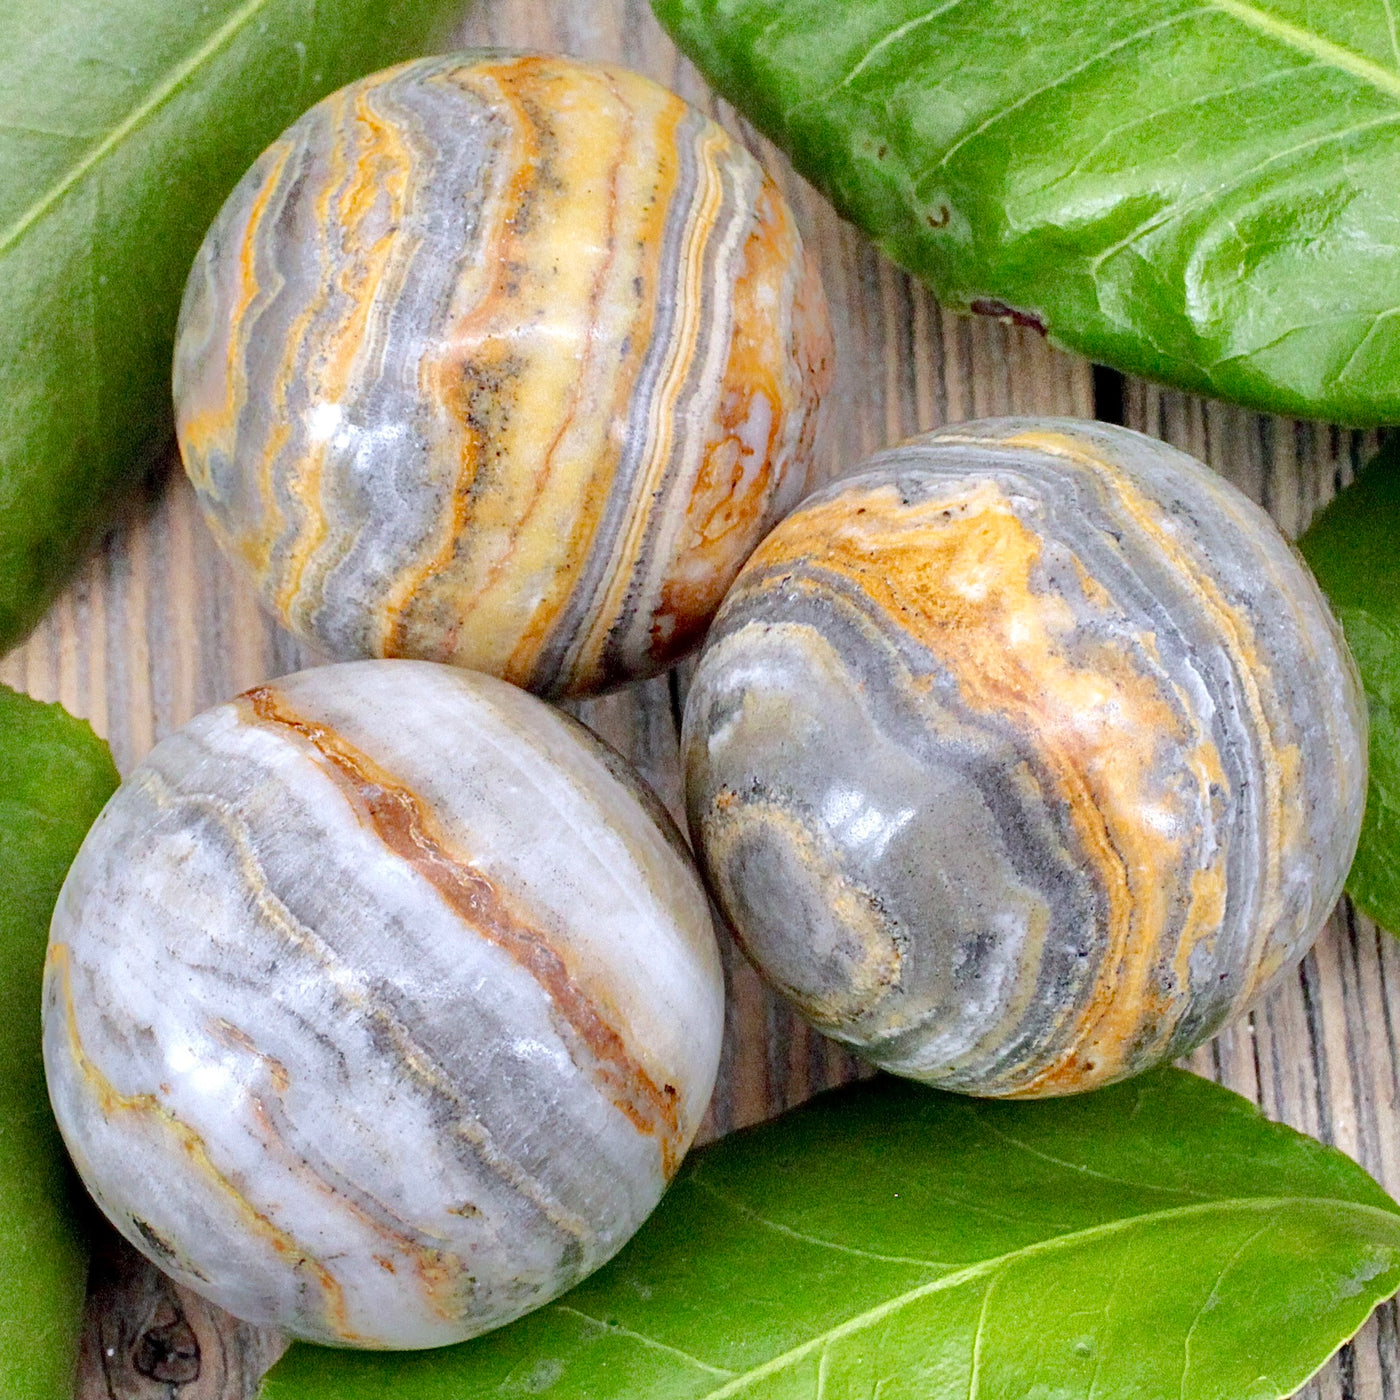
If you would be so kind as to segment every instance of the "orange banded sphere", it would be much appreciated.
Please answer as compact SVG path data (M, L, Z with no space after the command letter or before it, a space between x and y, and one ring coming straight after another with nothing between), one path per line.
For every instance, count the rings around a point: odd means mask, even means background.
M309 111L263 154L226 203L207 236L187 284L175 360L176 424L185 465L218 543L250 572L268 606L294 632L336 658L407 656L481 669L546 695L585 694L658 672L696 646L742 560L805 489L818 403L830 376L831 332L820 281L783 196L750 155L710 119L651 81L617 68L554 57L474 51L404 64L346 87Z
M955 1091L1031 1098L1089 1090L1186 1053L1250 1003L1308 950L1338 897L1356 847L1366 795L1366 711L1355 667L1315 580L1269 518L1237 490L1178 450L1122 428L1068 420L1000 419L948 427L877 455L858 473L811 496L753 552L716 618L687 698L684 740L689 823L715 895L757 967L817 1026L884 1068Z

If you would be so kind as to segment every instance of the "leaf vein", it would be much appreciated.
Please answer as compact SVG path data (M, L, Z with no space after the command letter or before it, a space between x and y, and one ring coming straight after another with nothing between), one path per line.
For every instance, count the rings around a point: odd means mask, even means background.
M1333 377L1335 383L1340 383L1347 378L1354 364L1358 361L1377 332L1382 322L1389 320L1400 314L1400 308L1390 308L1376 314L1345 363Z
M271 0L245 0L244 4L183 61L175 66L159 84L98 142L84 153L65 174L38 197L0 236L0 254L4 254L54 205L111 151L117 147L173 96L198 69L222 49L269 4Z
M1041 96L1065 86L1083 73L1123 50L1202 13L1199 9L1185 10L1161 20L1094 53L1057 76L1052 80L1022 94L1014 100L985 117L977 126L954 141L941 156L934 169L945 168L957 152L995 125Z
M1400 68L1400 34L1397 34L1396 16L1391 0L1381 0L1386 15L1392 51L1398 68Z
M1289 65L1245 82L1239 82L1229 87L1197 93L1109 126L1099 138L1078 157L1073 168L1056 178L1053 183L1058 184L1072 178L1086 167L1104 150L1111 150L1132 132L1184 113L1276 84L1292 82L1305 69Z
M818 1365L816 1394L813 1400L825 1400L827 1383L829 1378L831 1344L829 1341L821 1350Z
M997 1275L993 1274L989 1279L983 1295L971 1351L968 1400L977 1400L980 1392L981 1366L981 1355L991 1297L995 1286Z
M752 1383L775 1374L818 1349L880 1321L912 1303L980 1277L993 1274L1010 1264L1123 1232L1142 1225L1227 1210L1283 1210L1307 1206L1327 1206L1377 1217L1400 1238L1400 1212L1355 1201L1324 1197L1235 1197L1176 1207L1122 1218L1046 1240L1041 1240L969 1266L893 1296L837 1324L705 1393L696 1400L728 1400Z
M1183 1187L1175 1187L1136 1181L1111 1175L1069 1160L1060 1158L1036 1148L996 1126L987 1116L977 1113L976 1117L982 1127L1004 1142L1038 1159L1071 1171L1078 1177L1087 1177L1113 1184L1168 1194L1188 1196L1210 1201L1208 1193Z
M1104 262L1143 237L1176 220L1188 211L1219 199L1222 194L1235 188L1272 166L1309 150L1400 122L1400 114L1391 114L1355 124L1341 130L1323 133L1280 151L1272 152L1268 157L1183 201L1173 204L1146 220L1132 231L1096 255L1088 265L1089 272L1094 275Z
M786 126L798 112L814 107L820 108L839 92L850 85L886 48L917 28L929 23L963 4L967 0L947 0L947 2L896 27L871 46L866 52L842 77L819 92L798 100L789 106L783 114L783 122ZM765 36L774 26L770 25L765 32Z
M1105 1297L1101 1311L1105 1339L1110 1335L1112 1326L1112 1308L1128 1268L1128 1260L1126 1252L1120 1256L1113 1283ZM1089 1385L1085 1400L1095 1400L1105 1355L1108 1349L1106 1345L1099 1345L1094 1348L1094 1362Z
M866 53L832 89L848 86L884 51L913 31L930 23L962 4L965 0L946 0L946 2L921 15L914 17L893 29L874 44Z
M1191 1367L1191 1345L1196 1328L1218 1294L1221 1284L1226 1276L1246 1251L1261 1237L1273 1227L1273 1221L1267 1221L1243 1241L1221 1268L1207 1296L1193 1318L1183 1343L1183 1368L1179 1394L1180 1400L1186 1400L1187 1382Z
M1346 71L1394 99L1400 100L1400 73L1392 72L1373 60L1291 22L1270 14L1248 0L1204 0L1207 5L1299 52L1321 60L1330 66Z
M0 133L11 133L47 137L71 141L91 139L92 132L79 132L7 120L0 120Z
M734 1377L737 1373L702 1361L690 1353L662 1342L617 1323L609 1323L592 1316L569 1304L558 1303L554 1305L556 1311L570 1314L596 1326L606 1333L625 1336L647 1347L673 1356L717 1377L728 1379Z
M696 1174L689 1179L691 1185L720 1201L729 1208L769 1230L811 1245L878 1262L945 1270L951 1267L947 1262L900 1256L893 1256L864 1250L801 1232L768 1218L714 1186Z

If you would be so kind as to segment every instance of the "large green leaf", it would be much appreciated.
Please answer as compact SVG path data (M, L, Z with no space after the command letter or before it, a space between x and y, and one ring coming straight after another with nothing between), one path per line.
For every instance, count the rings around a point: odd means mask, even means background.
M71 1394L86 1281L87 1250L73 1210L66 1160L47 1099L40 1048L40 990L49 922L61 884L89 826L118 782L107 746L57 705L43 705L0 686L0 1394L7 1400L66 1400Z
M0 653L27 631L171 431L169 376L175 324L185 277L207 226L230 189L265 145L312 102L347 80L410 54L429 39L434 15L461 9L459 0L9 0L0 5Z
M708 0L652 0L655 12L715 85L791 153L797 165L897 261L928 280L947 306L1034 318L1059 342L1112 366L1269 410L1359 424L1400 421L1400 8L1385 0Z
M296 1346L266 1380L264 1400L451 1400L534 1395L570 1400L968 1400L1093 1397L1097 1400L1253 1400L1290 1393L1400 1284L1400 1210L1362 1170L1336 1152L1264 1119L1236 1094L1172 1069L1088 1096L1024 1105L969 1100L890 1079L834 1092L768 1125L730 1138L693 1156L651 1222L611 1265L559 1302L498 1333L441 1353L355 1354Z
M1346 887L1358 905L1385 927L1400 934L1400 440L1394 441L1318 516L1298 544L1330 599L1361 671L1370 715L1370 785L1361 841Z

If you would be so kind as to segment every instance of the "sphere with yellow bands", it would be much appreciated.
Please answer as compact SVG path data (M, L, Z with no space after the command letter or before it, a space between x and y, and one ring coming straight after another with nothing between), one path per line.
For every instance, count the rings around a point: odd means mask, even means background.
M173 375L181 455L215 537L289 628L334 658L407 656L484 670L545 695L585 694L658 672L695 646L746 555L803 492L831 353L830 323L816 269L778 187L716 123L658 85L622 69L554 57L474 51L406 64L348 86L313 108L264 153L221 210L189 275Z
M1121 428L1062 420L996 420L945 429L878 455L858 474L814 495L767 537L741 572L716 619L687 701L684 740L690 822L716 895L749 956L817 1027L893 1072L972 1094L1030 1097L1076 1092L1131 1075L1197 1046L1304 955L1339 896L1357 841L1365 798L1366 718L1355 668L1315 580L1267 516L1233 487L1179 451Z

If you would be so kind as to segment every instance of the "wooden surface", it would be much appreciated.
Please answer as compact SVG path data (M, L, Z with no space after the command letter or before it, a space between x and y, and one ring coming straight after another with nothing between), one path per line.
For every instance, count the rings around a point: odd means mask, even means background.
M837 335L837 386L829 408L819 464L825 480L887 442L946 421L1009 412L1103 416L1167 439L1203 458L1264 504L1290 535L1299 532L1375 447L1373 436L1271 419L1129 381L1053 351L1032 331L948 315L848 227L722 104L676 54L640 0L480 0L456 30L460 43L545 48L623 61L696 101L742 135L783 182L821 262ZM266 617L214 548L182 476L171 467L155 482L137 517L115 532L28 642L0 662L0 679L90 719L126 772L162 737L202 709L251 685L316 661ZM1258 1101L1269 1115L1337 1145L1400 1195L1400 1097L1395 1020L1400 1017L1400 945L1343 905L1299 971L1260 1008L1192 1057L1190 1066ZM102 1242L94 1263L79 1389L84 1400L243 1400L280 1348L279 1339L237 1323L166 1281L114 1236ZM851 1058L798 1023L766 993L743 961L727 951L731 1010L719 1085L704 1137L761 1119L859 1071ZM687 673L679 673L576 708L585 720L636 760L673 811L680 813L677 726ZM1400 1395L1400 1350L1395 1303L1384 1306L1303 1394L1375 1400Z

